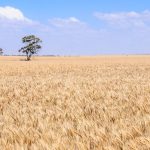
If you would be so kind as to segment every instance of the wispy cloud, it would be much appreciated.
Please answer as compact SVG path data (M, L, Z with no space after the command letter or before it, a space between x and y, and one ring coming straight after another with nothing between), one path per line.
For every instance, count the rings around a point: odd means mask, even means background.
M150 25L150 11L148 10L146 10L142 12L129 11L131 12L124 12L108 13L104 13L98 12L94 13L94 16L98 18L98 19L107 23L111 25L115 25L119 27L146 27Z
M54 18L49 20L49 24L53 26L53 27L62 28L70 28L81 27L85 27L86 25L87 24L83 22L78 19L79 18L74 17L71 17L67 18Z

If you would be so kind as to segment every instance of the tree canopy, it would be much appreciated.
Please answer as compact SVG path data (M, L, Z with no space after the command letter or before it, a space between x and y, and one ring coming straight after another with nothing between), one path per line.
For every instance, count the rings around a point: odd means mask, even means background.
M0 55L4 54L3 53L3 49L1 47L0 49Z
M42 42L40 38L39 38L34 35L28 35L30 36L26 36L22 38L22 42L27 46L22 47L19 51L20 52L25 53L27 57L28 62L30 59L31 61L31 57L33 54L37 54L39 50L40 48L41 50L41 45L38 44Z

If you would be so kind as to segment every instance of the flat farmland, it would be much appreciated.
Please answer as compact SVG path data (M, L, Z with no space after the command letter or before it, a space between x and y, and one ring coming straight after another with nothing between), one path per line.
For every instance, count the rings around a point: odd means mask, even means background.
M150 149L150 56L146 55L141 55L117 56L72 57L33 57L32 61L23 61L25 57L13 57L4 56L0 57L0 149L5 150L29 150L27 149L36 150L131 150L146 150Z

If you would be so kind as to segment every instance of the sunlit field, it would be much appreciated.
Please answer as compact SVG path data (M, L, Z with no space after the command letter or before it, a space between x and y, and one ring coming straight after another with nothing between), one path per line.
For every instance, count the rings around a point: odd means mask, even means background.
M34 57L30 62L24 61L25 57L0 57L0 150L146 150L150 149L150 56L136 56L104 56L82 57Z

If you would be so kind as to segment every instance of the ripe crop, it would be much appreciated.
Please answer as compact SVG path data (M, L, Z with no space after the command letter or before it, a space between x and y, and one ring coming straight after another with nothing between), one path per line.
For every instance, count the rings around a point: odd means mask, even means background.
M29 62L24 61L20 61L21 57L0 57L0 149L5 150L12 150L29 149L34 150L38 149L53 150L122 150L135 150L150 149L150 56L99 56L95 57L38 57Z

